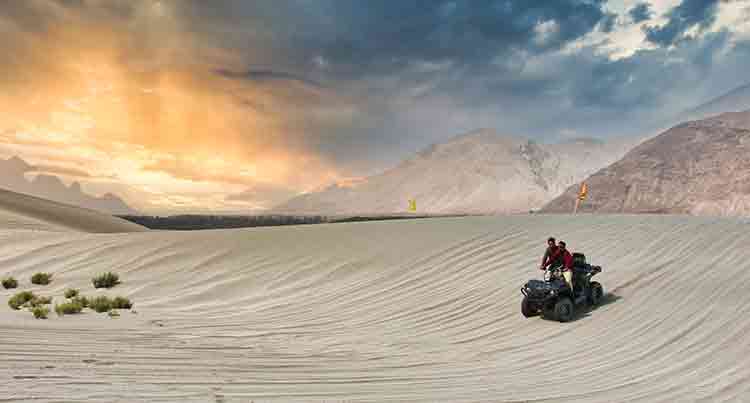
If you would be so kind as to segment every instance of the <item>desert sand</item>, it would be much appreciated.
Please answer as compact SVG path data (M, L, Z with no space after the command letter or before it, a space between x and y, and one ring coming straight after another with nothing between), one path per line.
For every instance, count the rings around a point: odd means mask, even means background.
M136 313L124 311L118 320L88 311L79 315L37 320L28 312L12 311L5 302L12 292L0 289L0 401L164 402L363 401L610 402L744 402L750 400L750 250L750 223L738 220L671 216L533 216L449 218L189 232L145 232L106 234L10 227L6 219L0 234L0 276L11 274L21 281L21 287L61 300L64 288L77 287L86 295L124 295L134 300ZM548 235L557 235L605 270L597 278L605 286L606 303L564 324L538 318L526 319L520 314L520 287L527 279L541 276L537 268ZM109 270L119 273L124 283L108 291L93 291L90 277ZM54 272L52 285L30 288L28 278L36 271ZM55 210L56 222L72 227L82 212Z
M146 228L119 218L95 211L76 207L32 196L9 191L4 189L0 189L0 228L37 230L58 231L80 231L94 233L114 233L146 231Z

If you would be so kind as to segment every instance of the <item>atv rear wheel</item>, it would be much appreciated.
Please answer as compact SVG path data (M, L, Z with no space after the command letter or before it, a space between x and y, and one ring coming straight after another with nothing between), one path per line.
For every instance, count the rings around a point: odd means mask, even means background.
M567 297L563 297L558 300L554 307L555 319L561 322L567 322L572 320L574 313L574 309L573 302Z
M538 315L538 311L531 302L528 301L528 297L524 297L522 301L521 307L521 311L524 317L530 317Z
M601 284L597 282L592 282L590 285L590 290L588 298L588 303L592 306L596 306L600 304L602 300L603 296L603 288Z

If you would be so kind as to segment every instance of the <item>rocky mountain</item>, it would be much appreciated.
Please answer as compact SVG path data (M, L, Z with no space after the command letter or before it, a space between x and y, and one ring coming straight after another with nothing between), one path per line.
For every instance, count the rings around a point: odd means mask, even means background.
M540 144L524 138L500 135L495 130L483 129L456 137L444 143L431 146L395 167L352 186L333 185L321 191L301 195L273 209L278 213L339 215L362 214L388 214L406 212L411 198L415 200L418 213L436 214L459 213L477 214L526 212L540 207L574 183L621 157L628 149L632 140L607 143L590 139L578 139L556 144Z
M750 129L750 111L727 113L711 118L680 124L634 148L620 160L601 170L585 180L589 190L589 197L578 210L584 212L621 213L672 213L702 215L750 215ZM543 212L571 212L579 185L574 185L544 207Z
M35 172L36 168L17 156L6 160L0 159L0 187L14 192L30 195L58 202L94 210L113 215L135 215L139 213L130 207L121 199L115 195L109 193L98 197L87 194L82 190L81 186L77 181L67 186L56 176L44 174L38 174L31 181L26 178L27 173Z

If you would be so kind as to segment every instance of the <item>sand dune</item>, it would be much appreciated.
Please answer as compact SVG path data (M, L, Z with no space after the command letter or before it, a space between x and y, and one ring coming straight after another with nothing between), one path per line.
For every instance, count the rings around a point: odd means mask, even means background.
M146 231L144 227L121 219L91 210L83 209L31 196L0 189L0 229L28 229L52 231L66 231L70 230L97 233L129 232Z
M65 287L80 287L84 294L94 295L89 280L94 273L111 270L121 273L124 283L105 294L123 294L135 300L137 312L114 319L92 313L38 322L27 312L13 312L3 302L0 316L0 396L10 400L236 402L289 401L471 401L638 402L747 401L750 391L750 320L750 252L750 223L735 220L662 216L517 216L456 218L173 233L94 234L14 231L0 232L0 275L13 274L27 285L30 274L43 269L55 273L54 282L38 292L59 297ZM566 324L520 316L520 287L535 271L547 235L555 234L605 268L599 279L609 294L606 304ZM2 289L0 296L4 302L11 293Z

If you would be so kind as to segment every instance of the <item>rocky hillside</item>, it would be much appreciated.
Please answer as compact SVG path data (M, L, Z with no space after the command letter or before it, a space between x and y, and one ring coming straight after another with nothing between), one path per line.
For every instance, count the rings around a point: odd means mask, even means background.
M417 213L437 214L458 213L481 214L526 212L540 207L571 185L621 157L630 145L624 141L609 143L587 139L574 140L554 145L540 144L520 137L504 136L488 128L456 137L444 143L433 145L384 173L370 177L355 186L332 186L319 192L301 195L275 208L275 212L291 214L322 214L329 215L401 213L407 211L409 199L416 199Z
M599 171L586 180L589 190L589 197L578 210L585 212L620 213L673 213L703 215L750 215L750 129L750 111L735 113L726 113L712 118L684 123L674 127L634 148L619 161ZM579 185L574 185L546 206L544 212L571 212Z

